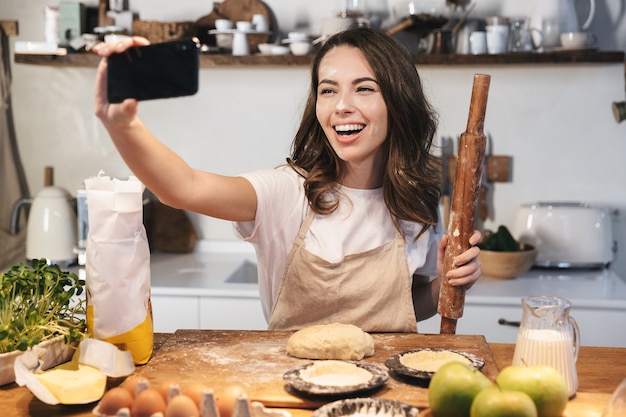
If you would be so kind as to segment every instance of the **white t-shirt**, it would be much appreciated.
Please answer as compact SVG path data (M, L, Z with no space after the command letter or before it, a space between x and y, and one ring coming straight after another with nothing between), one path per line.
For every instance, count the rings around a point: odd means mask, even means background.
M235 233L238 237L252 243L256 250L260 296L265 316L268 320L272 306L275 301L285 269L288 255L309 207L304 191L304 179L288 166L244 174L256 191L258 203L255 221L234 223ZM394 238L396 231L392 218L384 202L382 188L365 190L341 187L341 191L346 198L342 198L338 210L327 216L316 214L310 228L305 237L305 246L308 251L330 262L338 262L347 255L363 252L378 247ZM406 243L406 257L409 271L414 275L430 277L436 276L437 246L441 234L430 229L417 240L413 240L423 225L402 220L400 224Z

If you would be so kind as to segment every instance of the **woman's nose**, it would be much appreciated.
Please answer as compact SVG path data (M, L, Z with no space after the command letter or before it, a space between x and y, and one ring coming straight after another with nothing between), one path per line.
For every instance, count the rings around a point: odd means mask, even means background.
M342 94L338 96L338 99L335 106L336 110L336 112L340 113L344 113L353 111L354 105L353 107L352 101L350 96L346 94Z

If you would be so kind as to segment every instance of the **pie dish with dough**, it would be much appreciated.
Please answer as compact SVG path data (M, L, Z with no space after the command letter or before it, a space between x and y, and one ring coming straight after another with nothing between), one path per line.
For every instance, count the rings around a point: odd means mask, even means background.
M446 363L454 361L465 363L479 370L483 368L485 364L484 359L470 353L462 351L439 348L424 348L403 352L389 357L384 363L392 372L402 376L412 378L424 383L428 383L436 371Z
M288 386L299 392L315 395L334 395L351 394L357 392L370 390L383 386L389 375L386 369L370 363L353 361L321 360L288 370L283 376Z
M375 417L417 417L419 413L419 409L406 403L394 400L378 398L352 398L335 401L327 404L319 408L313 412L312 417L366 417L370 416Z

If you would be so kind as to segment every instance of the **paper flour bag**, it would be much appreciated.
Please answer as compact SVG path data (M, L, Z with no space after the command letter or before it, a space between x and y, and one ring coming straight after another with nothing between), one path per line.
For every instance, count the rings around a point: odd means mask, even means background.
M136 177L131 177L126 181L110 178L99 173L99 176L85 180L89 225L86 253L87 323L88 331L94 338L103 340L131 353L135 364L145 364L152 354L153 342L153 328L150 298L150 256L149 247L143 223L143 185Z

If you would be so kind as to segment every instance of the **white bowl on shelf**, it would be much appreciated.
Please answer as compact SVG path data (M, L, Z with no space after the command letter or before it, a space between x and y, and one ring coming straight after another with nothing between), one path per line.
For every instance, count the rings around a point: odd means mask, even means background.
M274 55L284 55L288 53L289 53L289 48L285 46L279 45L273 45L271 50L271 54Z
M312 46L311 42L292 42L288 45L290 50L293 55L306 55L310 53L312 49Z
M266 55L271 55L272 53L272 48L276 45L269 43L262 43L258 44L259 53Z

